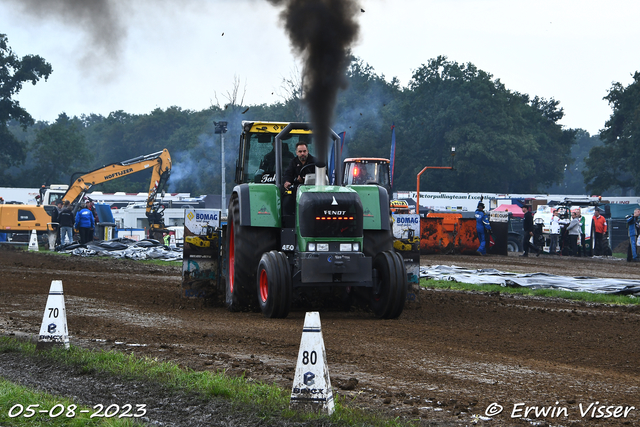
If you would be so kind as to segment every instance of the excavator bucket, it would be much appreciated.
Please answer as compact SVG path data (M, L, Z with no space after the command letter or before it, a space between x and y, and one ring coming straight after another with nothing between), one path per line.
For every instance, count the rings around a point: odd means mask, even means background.
M420 230L421 235L420 244L420 254L471 254L475 252L479 245L476 229L476 222L475 218L463 218L461 214L450 213L429 213L426 217L422 217L420 221Z

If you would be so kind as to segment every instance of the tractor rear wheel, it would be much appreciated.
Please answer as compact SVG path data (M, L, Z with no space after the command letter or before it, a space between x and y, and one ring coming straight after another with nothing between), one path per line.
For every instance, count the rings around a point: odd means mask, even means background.
M396 318L401 315L407 298L408 288L408 277L402 256L401 254L395 251L391 251L396 258L396 269L398 273L398 284L396 296L389 318Z
M408 284L403 262L401 257L394 251L384 251L375 256L373 263L374 275L373 273L374 284L371 294L371 306L376 317L387 319L396 318L402 313L406 296Z
M264 316L268 318L286 318L290 310L292 290L291 278L288 261L285 254L274 250L263 254L258 266L257 279L257 293L259 306Z
M229 204L226 239L227 259L226 292L226 305L230 311L246 311L258 308L257 300L255 291L256 273L262 254L275 248L277 243L275 232L271 228L240 226L240 217L238 196L234 193Z

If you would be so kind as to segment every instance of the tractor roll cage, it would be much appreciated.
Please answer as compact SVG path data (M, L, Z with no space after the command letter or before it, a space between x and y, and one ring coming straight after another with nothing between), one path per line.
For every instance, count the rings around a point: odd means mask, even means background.
M306 122L290 122L275 138L276 167L275 180L276 186L281 189L283 188L283 181L282 147L281 140L293 130L311 130L310 124ZM334 183L341 183L342 179L342 165L340 161L340 155L339 144L340 138L334 131L330 129L330 135L333 140L334 146L334 151L335 178ZM316 165L316 176L321 176L322 172L318 169L323 169L323 168ZM324 165L324 169L326 171L326 165Z

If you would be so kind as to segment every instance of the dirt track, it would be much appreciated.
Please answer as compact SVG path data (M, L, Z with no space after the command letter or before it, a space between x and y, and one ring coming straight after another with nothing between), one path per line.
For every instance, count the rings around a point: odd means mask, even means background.
M333 388L341 395L354 397L353 403L428 422L467 426L497 403L505 409L486 425L531 425L523 418L543 420L552 425L640 425L640 308L593 305L556 300L477 293L426 290L418 293L418 302L410 304L398 320L378 320L361 311L321 313L322 327ZM180 299L180 268L147 265L130 261L102 260L0 249L0 334L38 333L51 280L62 280L72 343L81 346L121 350L171 360L198 370L218 370L291 387L305 312L295 311L285 320L267 320L258 313L231 313L222 308L204 307L201 302ZM556 274L637 279L640 265L613 260L543 257L511 257L423 256L422 263L498 269L517 272L547 272ZM625 416L605 418L582 413L594 402L598 405L632 407ZM525 407L553 407L557 416L524 416Z

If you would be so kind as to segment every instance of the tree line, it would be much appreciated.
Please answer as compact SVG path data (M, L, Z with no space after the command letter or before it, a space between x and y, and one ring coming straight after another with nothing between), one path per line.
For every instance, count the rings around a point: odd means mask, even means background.
M359 58L352 57L347 73L349 87L340 93L335 107L333 128L338 133L347 132L343 157L364 156L389 157L392 123L397 133L394 190L413 190L416 186L416 175L425 166L447 166L451 164L451 147L455 147L454 170L428 171L422 178L421 189L427 191L593 194L616 195L640 191L640 173L635 166L640 155L640 118L640 74L636 73L632 84L627 87L615 83L606 98L614 110L600 135L592 135L581 129L567 129L559 124L564 114L559 101L532 96L508 89L497 78L469 63L461 64L441 56L430 60L416 69L406 88L395 79L388 80ZM147 114L132 114L117 110L106 116L92 114L70 117L62 112L54 122L35 122L13 97L25 82L35 83L50 76L51 66L36 54L20 58L9 48L6 36L0 34L0 59L4 71L0 76L0 186L37 187L43 184L68 183L75 172L83 172L167 148L174 159L169 191L195 194L220 194L221 182L221 135L215 133L215 122L227 121L229 130L224 134L227 194L231 190L242 120L308 121L303 96L303 80L295 77L283 81L285 96L274 104L245 105L238 98L238 84L228 96L226 104L195 111L174 107L154 110ZM139 174L100 185L102 191L147 191L149 176Z

